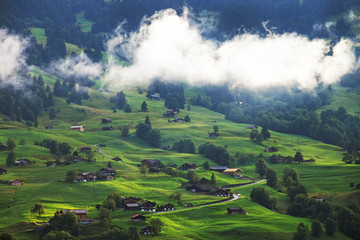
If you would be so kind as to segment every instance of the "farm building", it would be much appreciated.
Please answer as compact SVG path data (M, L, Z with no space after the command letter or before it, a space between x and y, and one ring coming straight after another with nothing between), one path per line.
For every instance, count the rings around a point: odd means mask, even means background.
M153 100L160 101L160 96L156 95L151 95L150 98L150 100Z
M142 211L153 212L155 212L156 202L145 201L143 202L139 205L139 209Z
M113 127L111 126L104 126L103 128L102 126L102 131L112 131L113 129Z
M81 222L82 221L83 221L87 219L87 216L88 210L82 209L74 209L68 210L70 209L65 209L60 211L61 214L66 214L68 212L75 213Z
M86 160L80 156L72 156L73 162L81 162Z
M239 207L236 207L232 208L227 208L228 214L240 214L245 215L246 213L243 208Z
M219 197L230 197L231 195L231 190L229 189L218 189L217 191L216 189L215 195Z
M134 211L135 210L139 210L139 204L137 203L125 203L124 206L124 210Z
M167 109L167 110L164 114L165 117L174 117L177 113L178 115L178 112L173 110L174 109Z
M142 165L145 166L143 165L147 166L148 169L153 167L154 168L159 168L159 167L161 163L161 161L160 160L152 159L146 159L142 161Z
M7 174L8 172L8 170L4 168L1 168L0 166L0 174Z
M229 168L226 166L211 166L210 169L210 171L214 171L219 172L221 173L227 169Z
M244 172L241 169L237 168L230 168L232 169L227 169L223 171L223 173L229 176L236 177L242 177L241 173Z
M96 175L89 172L84 172L86 173L81 173L76 176L76 180L73 181L77 182L84 182L97 180L97 176Z
M279 151L277 148L273 147L266 147L264 151L267 152L275 152Z
M84 146L86 147L81 147L81 150L79 151L83 152L87 151L91 151L92 148L88 146Z
M154 229L150 226L146 226L148 227L142 227L142 229L140 233L146 235L150 235L154 234Z
M175 210L175 208L173 204L168 203L168 204L165 205L160 207L160 211L171 211Z
M12 179L14 180L9 181L10 185L15 186L19 186L23 185L23 182L21 180L17 179Z
M82 126L71 126L69 130L78 131L82 131L83 132L84 131L84 127Z
M257 125L256 125L253 124L248 126L245 128L250 129L257 129Z
M26 159L22 159L15 161L15 164L13 165L18 166L23 166L30 165L32 162L30 160Z
M49 125L44 127L46 128L45 129L49 130L54 128L52 127L54 126Z
M103 124L107 123L111 123L112 121L112 119L108 118L103 118L102 121Z
M6 150L6 146L0 143L0 151L5 151Z
M114 157L113 159L112 157L112 160L120 162L122 162L122 159L118 157Z
M166 151L170 150L170 146L169 145L165 145L161 147L161 149Z
M106 178L108 177L109 176L110 176L114 177L116 174L116 170L112 168L110 168L106 167L108 168L103 168L99 170L101 173L103 178L105 178L108 180L111 180Z
M170 122L183 123L184 123L184 119L176 117L176 118L172 120L167 120Z
M203 184L197 183L199 184L193 184L189 187L187 189L195 193L205 194L209 193L213 190L215 191L219 189L215 186L211 184Z
M145 221L146 219L146 217L140 214L137 214L131 217L130 221L134 222Z
M179 167L179 170L191 170L189 169L196 170L198 168L197 164L191 163L186 163L182 165Z

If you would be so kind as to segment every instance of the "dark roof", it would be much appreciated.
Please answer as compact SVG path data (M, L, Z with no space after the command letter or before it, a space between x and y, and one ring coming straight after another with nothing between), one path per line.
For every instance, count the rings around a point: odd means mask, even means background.
M16 182L22 182L22 181L18 179L14 179L8 182L11 182L9 183Z
M128 206L129 208L132 207L139 207L138 203L127 203L125 204L127 208Z
M116 172L116 170L112 168L106 167L107 168L103 168L98 171L102 172Z
M147 164L149 168L150 167L154 167L158 166L161 162L160 160L152 159L146 159L142 161L142 164Z
M216 190L219 189L215 186L211 184L203 184L199 183L197 184L193 184L189 187L187 188L190 189L197 189L204 192L208 192L212 190Z
M232 207L234 208L229 208L226 210L231 211L243 211L243 208L239 207Z
M145 201L141 203L140 204L139 206L142 206L140 207L145 206L154 206L155 207L156 206L156 202Z

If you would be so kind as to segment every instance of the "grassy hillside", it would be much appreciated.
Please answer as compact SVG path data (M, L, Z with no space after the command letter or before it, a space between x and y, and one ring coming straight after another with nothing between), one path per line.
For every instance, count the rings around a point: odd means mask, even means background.
M159 205L170 203L174 204L178 211L150 215L163 219L167 224L158 239L264 239L290 239L299 222L311 224L310 220L293 217L269 210L248 200L253 186L241 187L232 190L242 194L241 199L234 202L188 209L168 197L176 191L182 193L182 202L197 205L222 199L214 196L196 194L181 188L182 178L173 178L160 173L141 174L138 166L143 159L159 159L165 164L197 163L200 167L207 159L197 154L188 154L165 151L151 147L143 140L133 137L122 139L120 128L128 125L131 133L135 132L135 126L149 116L153 128L159 129L162 135L162 145L171 145L184 138L192 138L197 146L207 142L227 147L232 156L237 152L258 155L262 153L265 159L273 154L264 152L265 146L274 146L280 150L277 154L294 156L296 151L301 151L306 159L315 158L315 163L290 164L299 171L301 180L307 188L310 194L322 195L334 202L343 204L354 197L359 201L358 192L347 189L350 181L359 182L359 166L345 164L341 161L343 152L341 148L316 141L307 137L271 132L273 137L259 145L249 140L250 129L246 129L247 124L238 124L225 120L223 115L200 107L192 106L191 111L181 110L179 117L190 116L191 123L170 123L162 115L166 109L163 101L148 101L144 94L138 94L135 89L125 89L124 92L133 112L128 114L121 111L113 113L109 99L116 92L101 92L95 89L89 89L90 99L83 101L83 105L66 104L65 99L54 97L55 102L56 118L50 121L47 111L38 117L39 124L38 128L27 127L22 123L0 121L0 126L8 129L0 129L0 141L4 143L8 137L14 138L17 145L15 151L17 159L24 158L37 162L29 166L19 167L6 167L10 174L0 175L0 180L10 180L16 178L24 179L24 186L12 186L1 184L0 207L0 231L10 231L22 239L35 239L36 235L23 233L30 223L47 221L56 210L82 208L89 210L89 218L97 218L98 212L94 206L101 203L111 192L117 192L124 196L135 196L154 201ZM38 140L51 139L70 144L73 149L91 145L95 154L96 162L46 167L45 162L55 160L55 156L51 155L48 149L33 144ZM94 173L107 165L109 159L101 155L92 144L104 143L103 152L110 157L120 157L124 162L111 162L118 175L117 180L70 184L63 182L67 171L73 169L83 172L89 171ZM124 227L141 226L147 223L129 223L129 218L137 212L117 210L112 213L113 224ZM236 179L219 173L215 173L218 186L241 183L248 181ZM46 213L40 218L30 213L30 209L37 201L44 204ZM286 195L268 188L279 201L279 209L285 210L289 201ZM254 169L255 159L245 165L237 166L244 170L244 176L257 178ZM242 206L249 214L232 216L225 215L227 207ZM36 76L41 74L47 84L53 84L55 80L50 74L46 74L35 67L31 72ZM210 139L207 133L212 131L214 120L219 127L220 137ZM275 170L281 180L283 168L289 164L278 164L269 166ZM201 89L185 86L186 96L201 93ZM68 131L70 125L84 125L85 132ZM201 168L196 172L202 177L210 178L212 173ZM5 161L8 151L2 151L0 155L0 166L5 166ZM139 112L143 101L147 101L149 112ZM86 226L88 234L96 231L98 224ZM111 118L114 122L107 124L100 124L103 117ZM100 131L104 125L113 126L114 131ZM55 129L45 130L45 125L52 125ZM347 239L338 233L334 239ZM25 145L20 145L21 139L25 140ZM19 222L27 227L19 227ZM230 167L235 166L233 161ZM211 165L217 165L211 161Z

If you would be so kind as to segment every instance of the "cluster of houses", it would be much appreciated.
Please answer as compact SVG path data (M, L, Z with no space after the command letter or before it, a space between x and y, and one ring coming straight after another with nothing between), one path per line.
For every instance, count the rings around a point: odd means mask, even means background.
M75 178L74 182L85 182L99 180L114 180L116 175L116 170L112 168L106 167L108 168L103 168L98 171L101 173L101 177L89 172L86 172L77 174L76 179Z
M156 202L147 201L143 201L139 198L133 197L127 197L122 199L123 202L124 210L133 211L151 212L162 211L171 211L175 210L175 206L169 203L165 205L156 207Z

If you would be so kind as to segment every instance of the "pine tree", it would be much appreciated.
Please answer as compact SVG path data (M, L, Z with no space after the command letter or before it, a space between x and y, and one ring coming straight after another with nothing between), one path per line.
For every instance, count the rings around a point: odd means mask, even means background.
M110 161L109 161L107 165L108 168L112 168L112 165Z
M297 151L294 157L294 161L300 163L300 162L304 162L304 159L302 153L299 151Z
M149 118L147 114L145 121L145 124L147 124L151 126L151 123Z
M54 108L52 107L50 110L49 114L49 118L52 120L56 118L56 113Z
M147 109L147 104L144 100L141 106L141 111L143 112L147 112L148 108Z
M7 166L11 166L15 164L15 153L12 151L11 150L8 154L7 158L6 159L6 164Z
M208 160L204 162L203 166L204 170L210 170L210 164Z
M262 128L261 133L264 139L267 139L271 137L271 135L267 127L265 126L263 127Z
M129 104L125 104L124 107L124 112L129 113L133 112L132 111L132 110Z
M184 119L185 122L191 122L191 120L189 116L190 115L186 115Z
M211 183L214 185L216 185L216 178L213 172L211 178Z
M258 160L255 165L255 173L258 173L259 174L261 178L266 174L266 169L267 171L268 167L265 161L262 158L258 159Z

